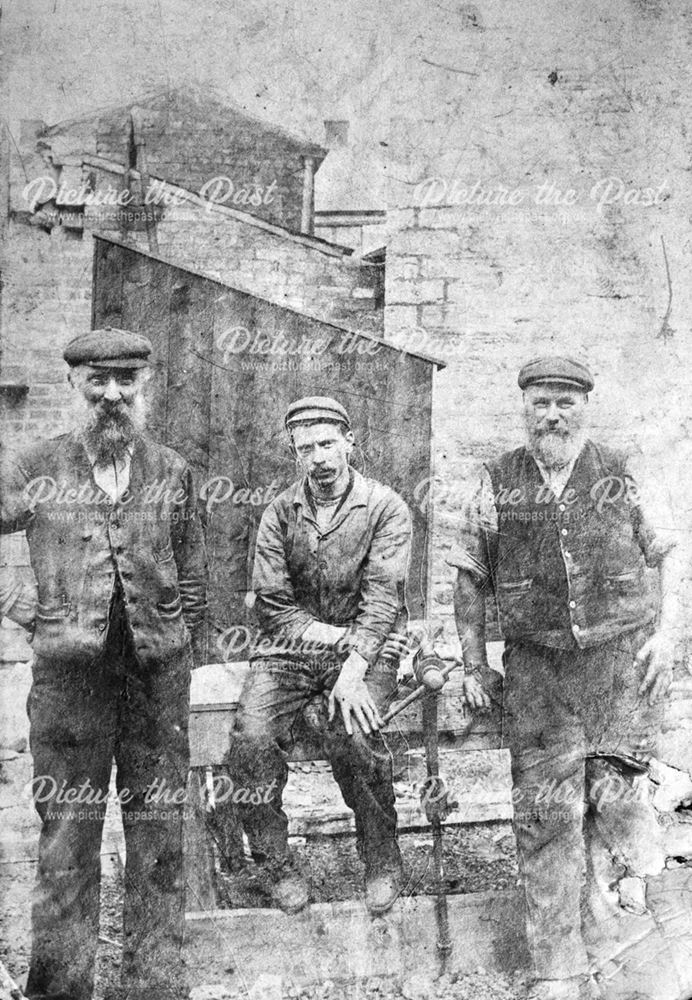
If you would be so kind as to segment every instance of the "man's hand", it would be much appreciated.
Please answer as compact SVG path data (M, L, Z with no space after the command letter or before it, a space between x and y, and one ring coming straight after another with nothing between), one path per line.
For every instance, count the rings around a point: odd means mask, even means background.
M649 703L654 704L665 696L672 681L675 650L675 642L671 635L662 631L654 633L641 648L635 657L635 664L639 667L647 665L646 673L638 690L638 694L643 697L649 691Z
M359 654L352 652L344 663L329 697L329 721L333 721L338 703L347 734L353 736L352 714L363 732L367 734L379 729L383 721L364 680L367 663Z
M465 700L471 709L489 709L491 706L491 700L484 686L480 674L475 672L465 674L463 681L463 691Z

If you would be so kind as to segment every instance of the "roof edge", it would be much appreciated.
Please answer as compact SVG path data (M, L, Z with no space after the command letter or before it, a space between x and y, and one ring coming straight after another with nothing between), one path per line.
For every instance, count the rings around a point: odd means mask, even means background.
M39 137L49 137L62 129L87 123L108 114L144 106L167 94L180 94L184 96L186 92L195 91L194 87L173 87L165 87L155 88L130 101L120 102L96 108L92 111L48 125L42 131ZM318 169L330 150L300 134L246 110L243 106L227 99L212 91L210 99L207 94L207 100L219 107L226 108L231 112L242 116L266 130L279 134L295 146L319 159ZM200 95L200 100L204 100L204 95Z
M182 187L169 180L150 174L149 178L165 186L177 196L215 212L294 241L335 257L350 257L355 254L352 248L329 242L313 235L297 232L238 209L220 203L209 201L190 189ZM141 173L135 169L129 170L122 164L105 158L89 154L81 154L81 163L105 171L122 175L128 172L133 179L141 179Z
M335 330L351 333L377 343L397 352L420 359L441 369L447 368L447 362L439 358L421 352L408 350L366 331L340 325L316 315L293 308L282 303L275 302L246 289L237 287L205 273L175 262L163 256L103 234L93 233L93 239L121 247L126 250L157 261L213 283L251 297L313 321L318 322Z

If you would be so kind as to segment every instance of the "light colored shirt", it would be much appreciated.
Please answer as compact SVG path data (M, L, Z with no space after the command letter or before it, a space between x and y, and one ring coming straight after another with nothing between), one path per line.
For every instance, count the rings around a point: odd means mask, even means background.
M566 487L583 446L583 442L575 454L571 461L561 468L557 469L549 469L534 455L534 459L538 467L542 477L547 486L551 489L556 499L560 498Z
M85 449L92 467L92 474L95 482L114 502L121 498L128 488L130 479L130 469L133 450L133 445L129 446L124 457L118 460L114 459L105 464L97 463L96 458L91 449L85 445Z

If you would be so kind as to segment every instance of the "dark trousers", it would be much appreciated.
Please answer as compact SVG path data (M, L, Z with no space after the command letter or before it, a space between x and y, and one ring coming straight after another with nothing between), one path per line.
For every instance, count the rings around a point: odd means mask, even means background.
M507 745L511 754L514 818L520 873L525 895L528 939L536 974L541 978L564 978L587 971L589 964L584 938L597 938L597 929L583 923L589 910L584 875L594 875L593 854L599 841L629 875L653 871L660 852L655 841L659 833L653 809L635 765L650 756L660 724L661 706L652 707L636 693L645 670L635 667L634 656L650 633L640 629L588 650L557 650L526 643L506 644L504 702Z
M366 736L354 721L354 736L347 735L337 705L337 716L330 725L327 721L326 703L341 666L335 661L301 663L273 658L253 661L241 695L237 719L228 757L228 767L234 786L265 793L259 803L238 803L238 812L256 861L279 860L287 854L288 821L282 806L282 795L288 776L287 759L293 745L295 729L300 715L304 712L312 729L323 738L325 752L346 803L354 812L359 855L369 869L399 865L400 859L396 838L397 819L392 781L392 755L384 737L379 734ZM384 713L396 691L396 668L379 662L369 668L364 680L380 712Z
M187 650L171 661L142 667L134 655L121 609L116 603L112 609L106 649L97 662L54 662L38 658L33 665L33 684L29 698L30 739L34 765L34 799L42 821L37 878L32 913L32 955L26 993L28 997L88 1000L92 996L99 924L100 850L112 762L115 757L126 846L123 928L124 938L120 994L130 1000L180 1000L188 995L181 955L184 921L182 862L182 804L189 763L188 735L190 656Z

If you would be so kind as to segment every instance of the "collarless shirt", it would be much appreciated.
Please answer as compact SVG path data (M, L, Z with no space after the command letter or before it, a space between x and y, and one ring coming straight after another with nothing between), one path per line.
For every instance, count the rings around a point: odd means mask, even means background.
M550 469L544 465L538 457L532 451L531 453L545 483L552 491L556 499L559 500L563 493L569 481L576 463L584 447L584 439L582 435L578 440L578 447L573 457L566 465L556 469Z
M131 463L134 445L129 445L124 456L118 459L112 458L110 462L98 463L95 454L84 442L84 447L92 469L92 475L95 483L114 502L120 499L129 488Z

